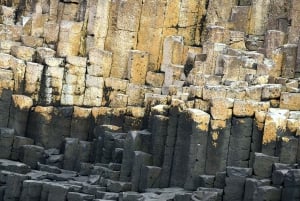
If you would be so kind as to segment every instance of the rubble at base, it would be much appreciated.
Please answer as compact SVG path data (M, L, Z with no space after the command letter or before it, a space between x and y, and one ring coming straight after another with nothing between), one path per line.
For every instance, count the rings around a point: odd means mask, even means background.
M300 24L300 3L296 0L225 0L173 0L86 0L35 0L0 0L0 201L223 201L300 201L300 195Z

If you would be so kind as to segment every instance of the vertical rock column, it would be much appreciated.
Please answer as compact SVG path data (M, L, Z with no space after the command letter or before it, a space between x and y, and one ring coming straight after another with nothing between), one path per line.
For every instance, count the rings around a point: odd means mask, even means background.
M177 101L173 101L173 102L170 109L169 110L169 115L168 113L169 118L167 132L167 136L165 148L164 153L164 160L163 162L161 175L160 186L162 188L169 187L170 183L171 174L173 162L173 158L175 147L176 140L177 136L177 130L178 124L179 118L178 120L179 115L182 111L184 109L183 102Z
M65 67L65 79L63 85L61 100L61 104L64 105L81 105L83 104L85 88L85 83L86 65L86 61L87 59L83 57L72 56L68 56L67 59L67 63Z
M244 167L244 168L248 167L249 163L250 155L250 148L251 144L252 128L253 120L251 117L247 117L239 118L234 117L232 120L231 134L230 139L229 147L228 160L227 165L230 166Z
M280 109L270 109L268 113L266 114L266 118L265 122L264 129L262 144L262 153L272 156L276 155L275 154L276 149L278 146L278 137L280 136L284 136L286 129L287 119L289 115L289 111L288 110Z
M28 126L26 136L33 139L34 140L36 145L42 146L48 148L49 148L48 140L50 135L51 135L51 123L53 112L53 106L44 107L42 106L37 106L33 108L30 114L28 122Z
M84 92L83 105L88 106L101 106L103 94L104 81L102 77L98 77L89 75L87 73L85 80L85 85L86 87Z
M11 97L13 89L13 81L0 81L0 126L3 127L7 127L8 122L9 118L9 110L11 103Z
M191 128L192 126L191 140L190 142L188 156L189 160L187 166L188 166L187 177L184 185L185 189L189 189L194 190L199 186L199 175L203 175L205 172L206 159L207 149L208 131L209 129L210 115L200 110L194 109L187 109L191 119Z
M216 72L216 67L218 55L220 55L226 48L227 47L226 44L221 43L205 42L203 44L203 54L207 55L206 56L206 59L205 57L204 62L203 61L195 62L195 67L198 67L199 64L200 70L202 66L202 72L203 74L212 75ZM203 65L203 63L207 64L205 65Z
M160 167L162 166L164 157L163 158L165 145L167 135L168 121L168 117L167 117L160 115L154 115L152 118L152 144L153 150L152 148L153 161L153 165L156 166Z
M5 159L10 159L12 149L13 145L14 137L14 129L2 128L0 128L0 158Z
M223 70L222 74L224 75L223 78L224 82L225 80L232 81L237 81L239 80L240 70L242 64L240 59L238 58L240 57L227 55L222 55L221 58L223 62Z
M181 57L178 57L178 55L182 55L183 51L183 37L181 36L169 36L165 38L163 45L163 53L162 58L161 71L165 72L167 68L168 68L170 64L180 64L181 62Z
M252 2L250 18L249 34L256 35L262 35L265 33L268 20L268 14L270 2L270 0L255 0Z
M59 38L57 46L57 55L63 57L71 55L78 55L79 51L81 38L81 34L83 23L84 22L78 22L72 21L62 20L60 24Z
M231 125L231 119L226 119L228 120L211 120L210 125L210 130L208 138L207 150L206 163L206 170L205 168L206 174L214 175L218 172L220 172L225 171L227 164L227 159L229 144Z
M80 169L80 163L83 162L89 162L90 160L90 156L92 148L92 144L89 142L85 141L81 141L76 138L66 138L65 140L65 144L64 151L65 149L64 155L63 168L69 170L74 170L79 171Z
M207 23L210 24L217 24L222 26L226 25L227 21L229 20L232 8L232 7L236 5L236 1L232 0L221 1L219 0L211 0L213 1L209 1L207 12ZM224 5L221 10L219 6L222 5L220 4Z
M88 19L87 29L86 48L87 52L92 48L98 48L104 50L105 39L106 39L108 28L109 13L111 4L111 0L92 0L88 2L88 12L89 10Z
M53 113L51 121L51 128L47 146L51 148L55 148L59 149L62 148L63 144L65 138L70 136L71 124L73 111L73 107L69 106L66 106L62 107L54 107L53 109Z
M124 151L122 163L121 167L120 180L121 181L131 181L133 176L132 173L135 157L139 157L139 155L145 155L146 153L150 153L151 147L151 135L152 134L147 131L130 131L127 135L124 144ZM139 183L135 183L135 187L137 187ZM136 154L133 152L137 151ZM135 175L138 176L140 175Z
M7 127L9 115L9 109L11 102L11 96L13 92L14 88L13 72L9 69L10 67L10 61L12 57L10 55L4 54L0 54L0 127Z
M288 42L291 43L297 44L299 41L299 32L300 28L299 24L300 12L300 5L299 1L295 0L292 0L291 3L291 9L289 18L291 19L291 26L289 28L289 33Z
M91 115L91 109L89 108L83 108L75 106L74 105L74 110L72 116L70 132L70 136L73 138L77 138L80 140L88 140L88 135L90 127Z
M200 34L197 29L199 29L200 24L199 23L200 20L205 11L205 5L204 1L197 1L183 0L185 1L181 1L179 12L178 27L179 25L178 31L178 35L184 36L186 45L193 45L197 44L200 39Z
M251 177L252 173L252 169L250 168L226 167L226 176L227 174L226 181L226 185L224 189L224 193L223 200L226 201L238 201L243 200L244 194L245 194L244 190L247 176L248 177Z
M282 77L289 78L293 78L295 77L295 73L297 61L297 54L298 46L295 44L285 44L283 47L283 54L282 71Z
M14 128L17 136L25 136L27 125L29 111L33 104L33 100L29 97L22 95L12 95L12 104L10 108L10 113L8 125L9 128Z
M24 89L24 78L25 74L26 66L25 62L23 60L12 57L10 66L12 69L14 77L13 76L14 82L14 92L17 93L23 93Z
M161 1L151 0L149 1L144 1L142 7L140 23L140 28L138 32L138 36L137 49L140 50L149 52L149 70L154 71L159 69L159 62L161 51L160 51L162 44L162 36L163 26L165 14L166 4L166 0Z
M70 137L70 130L71 120L73 109L72 107L59 107L47 106L45 107L41 106L33 107L29 116L27 131L27 137L32 138L35 142L35 144L43 147L46 149L54 148L58 149L62 148L63 143L65 137Z
M297 59L296 64L295 77L300 77L300 47L299 49L300 45L300 39L298 43Z
M94 48L90 50L88 54L88 60L87 73L92 76L101 77L106 78L110 76L111 67L112 61L112 52L102 50L97 48Z
M128 67L128 76L127 76L131 83L139 85L144 85L146 80L146 75L148 68L149 54L146 52L144 52L136 50L132 50L129 54Z
M45 61L46 65L44 69L44 73L42 79L42 83L40 93L40 103L43 105L55 105L60 103L63 81L64 72L64 68L62 67L63 61L63 59L59 58L46 58Z
M262 142L264 126L265 123L266 111L256 111L255 113L255 117L253 121L252 136L250 158L249 163L249 167L253 167L255 152L261 152L262 150Z
M39 97L40 89L42 81L42 77L44 66L40 64L37 63L27 62L27 64L25 76L25 95L27 95L32 98L34 103L36 103L39 101Z
M265 36L265 45L266 57L270 58L272 54L272 50L273 51L277 48L278 48L283 45L286 41L286 34L284 32L276 30L268 30Z
M203 160L206 155L206 148L208 125L210 118L208 114L196 109L189 109L180 114L178 122L176 143L175 144L173 160L171 172L170 186L179 186L183 187L185 186L190 189L195 189L197 185L196 181L198 175L203 174L205 169L205 160Z
M136 49L137 39L137 33L139 28L139 24L142 6L142 0L124 0L120 1L112 2L112 6L110 12L113 14L110 16L108 34L106 41L105 48L113 53L111 76L117 78L125 78L127 74L127 65L129 53L128 50Z
M102 50L94 48L89 51L88 57L88 62L86 80L86 88L84 96L83 104L87 106L101 106L102 102L103 92L104 82L103 78L105 78L109 77L111 69L112 58L112 54L113 53Z

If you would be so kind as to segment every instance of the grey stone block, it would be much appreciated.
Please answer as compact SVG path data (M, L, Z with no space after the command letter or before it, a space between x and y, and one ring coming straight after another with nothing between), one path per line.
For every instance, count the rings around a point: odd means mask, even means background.
M122 162L124 149L122 148L115 148L112 154L112 161L115 163L119 163L121 164Z
M224 189L225 185L226 172L219 172L217 173L216 174L214 184L214 188Z
M99 175L99 176L104 178L107 179L115 180L115 181L119 180L120 176L120 171L114 171L108 168L109 167L98 166L94 166L94 169L92 169L91 174L92 175Z
M168 123L167 134L166 143L164 153L164 158L162 167L161 176L160 187L168 187L169 185L171 173L171 169L173 160L174 149L176 140L177 130L178 119L179 111L179 107L172 107L170 110Z
M30 167L27 165L23 163L19 162L12 161L4 159L0 159L0 168L1 170L5 170L7 171L19 173L21 174L25 174L31 171Z
M140 182L144 182L141 180L140 181L141 175L142 170L141 172L143 166L147 166L151 165L152 160L152 156L149 154L139 151L134 151L134 157L132 169L132 176L131 180L132 186L132 191L139 191Z
M9 109L11 105L11 97L14 91L3 88L2 88L0 96L0 127L6 127L8 125L9 115Z
M246 179L247 178L241 177L227 177L225 181L226 183L226 185L224 189L224 193L223 200L226 201L239 201L243 200L245 183Z
M199 185L197 186L202 187L209 188L213 188L215 179L215 176L213 175L199 175Z
M42 190L41 197L40 201L65 201L67 197L68 190L69 188L61 184L53 183L45 183L43 186Z
M80 141L76 138L66 138L65 143L64 154L64 158L63 165L64 169L71 170L75 170L79 171L80 169L80 162L89 162L92 148L91 143L86 141Z
M226 126L223 128L211 128L210 132L209 133L207 147L206 166L205 170L206 174L214 175L218 172L221 172L226 170L228 152L230 133L231 123L230 121L226 121ZM217 133L217 139L215 136Z
M286 170L295 169L297 168L297 164L288 164L278 163L274 163L273 166L273 171L280 170L285 170L288 169Z
M121 193L120 194L119 201L143 201L144 199L142 195L136 192L123 192Z
M279 162L279 158L277 157L270 156L260 153L255 153L254 166L253 165L254 174L258 176L258 177L265 178L271 177L272 173L272 165L275 163Z
M216 192L201 190L199 191L195 191L192 196L191 199L194 201L200 201L204 200L209 201L218 201L218 193Z
M283 184L284 178L287 173L290 170L276 170L274 171L273 169L272 177L272 181L273 185L277 186L281 186Z
M104 163L108 163L112 161L113 153L116 147L117 148L123 148L124 145L123 145L125 138L127 134L123 133L115 133L107 131L105 131L103 137L103 143L102 158L101 162Z
M33 145L22 145L20 149L20 156L19 154L20 161L28 165L33 169L36 169L39 161L40 164L41 163L45 163L45 155L44 148L39 146Z
M5 195L6 186L0 186L0 200L3 201L4 193Z
M297 162L297 158L298 142L298 138L296 138L292 136L288 136L281 139L279 143L278 154L280 163L292 164Z
M19 160L20 149L22 145L33 145L34 141L32 139L20 136L14 136L13 147L12 145L11 159L14 160Z
M15 133L14 129L4 128L0 128L0 158L5 159L9 159L11 155L12 145L13 145L14 133Z
M113 200L117 201L119 197L119 193L108 192L104 192L98 191L96 197L97 198L104 200Z
M45 165L40 163L38 163L38 170L51 173L58 174L62 173L62 170L54 166Z
M250 158L249 159L251 140L253 123L253 119L251 118L240 118L232 117L231 133L229 145L228 160L227 164L230 166L247 167L248 167L248 163L247 162Z
M108 168L114 171L120 171L121 169L121 164L117 163L109 163L108 166Z
M154 115L152 119L152 152L151 152L153 156L153 165L158 167L162 166L163 162L163 158L165 145L167 135L168 119L167 117L160 115Z
M160 183L160 179L161 169L160 167L152 166L142 166L141 171L141 175L139 184L139 188L141 192L144 192L145 189L150 188L159 188Z
M191 199L192 194L190 193L183 193L181 194L175 194L174 201L187 201Z
M20 201L40 201L42 189L44 182L40 181L31 180L27 180L23 182L23 186L21 196Z
M198 191L211 192L216 192L217 194L217 201L222 201L223 193L224 193L223 189L215 188L206 188L200 187L196 190Z
M228 166L226 169L227 176L230 177L250 177L252 176L252 172L253 172L252 168L244 168L236 167Z
M124 182L109 180L108 178L107 183L107 190L110 192L118 193L126 191L130 191L132 186L130 182Z
M96 197L93 195L86 194L74 192L68 192L67 196L67 200L70 201L91 201Z
M300 195L299 186L296 186L292 187L284 187L282 191L282 198L281 196L282 201L296 201L300 200Z
M260 186L259 188L258 186L256 193L254 195L254 199L252 200L259 201L280 201L281 199L281 189L279 188L274 187L270 186Z
M14 173L8 172L6 177L6 188L7 186L4 196L4 201L17 200L19 200L20 199L22 190L23 182L24 181L29 179L29 176L23 175L16 173Z
M300 169L293 169L289 170L286 174L286 175L284 179L284 187L291 187L300 186Z
M270 182L267 182L265 181L252 178L247 178L246 180L245 187L245 191L243 200L246 201L254 201L254 196L257 192L258 187L265 185L270 185Z
M188 116L190 123L191 128L192 132L191 132L188 156L187 173L187 177L184 184L184 188L188 190L195 190L199 185L198 181L199 175L205 174L205 170L207 150L207 146L208 134L210 117L211 116L201 110L191 109L187 111L189 116Z
M151 133L145 130L143 131L131 131L128 133L124 143L124 148L122 164L121 169L120 181L131 181L132 171L134 159L135 155L134 156L134 151L141 151L146 153L150 153L151 151L151 141L152 143L151 137L152 137Z

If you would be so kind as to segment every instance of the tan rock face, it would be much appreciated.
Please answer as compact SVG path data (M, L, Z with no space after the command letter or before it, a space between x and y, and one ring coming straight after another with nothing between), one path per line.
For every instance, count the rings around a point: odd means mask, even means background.
M300 109L300 94L298 93L288 93L284 92L281 94L280 101L280 108L284 109L295 110L299 111Z
M264 130L263 140L263 144L267 144L269 143L276 142L278 135L286 131L287 118L289 114L289 111L287 110L273 109L268 112L266 116Z
M34 61L35 57L35 49L29 47L21 46L13 46L11 49L11 54L16 57L23 60L31 62L32 61Z
M148 65L149 57L148 53L144 52L136 51L132 51L129 53L128 68L128 78L132 84L139 84L144 85L145 83L146 78L146 74L148 70Z
M57 47L57 52L58 56L66 56L71 55L69 56L74 56L78 55L80 46L81 34L83 24L82 22L78 22L62 20L60 24L59 33L59 37Z

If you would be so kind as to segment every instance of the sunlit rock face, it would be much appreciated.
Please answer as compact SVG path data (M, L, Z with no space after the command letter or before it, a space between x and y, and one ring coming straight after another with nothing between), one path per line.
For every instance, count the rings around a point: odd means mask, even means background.
M0 0L0 201L98 201L102 200L133 201L242 201L300 201L300 196L300 35L300 2L296 0L104 0Z

